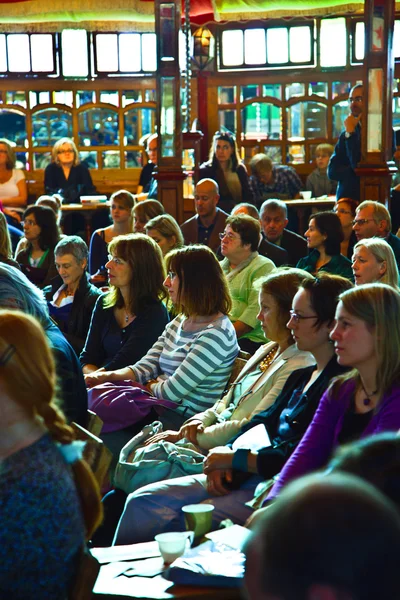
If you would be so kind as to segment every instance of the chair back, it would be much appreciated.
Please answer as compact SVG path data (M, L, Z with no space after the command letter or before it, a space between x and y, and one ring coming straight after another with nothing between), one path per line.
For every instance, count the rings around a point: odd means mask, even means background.
M112 452L107 448L102 440L92 433L76 423L74 421L71 425L75 432L77 440L78 439L86 442L83 454L84 459L90 467L101 489L105 483L108 476L112 459Z
M103 426L103 422L101 418L94 412L88 409L87 411L88 415L87 422L87 430L91 433L96 436L99 436L101 432Z

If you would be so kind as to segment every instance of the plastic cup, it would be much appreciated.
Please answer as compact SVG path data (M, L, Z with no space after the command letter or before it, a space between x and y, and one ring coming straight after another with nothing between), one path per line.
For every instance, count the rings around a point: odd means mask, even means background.
M186 531L184 532L169 532L156 535L155 539L158 543L160 552L165 564L169 564L184 554L186 549L193 539L193 531Z
M306 200L310 200L312 197L312 192L310 191L304 191L300 192L302 199Z
M194 538L197 539L204 536L204 535L212 530L212 519L214 506L209 504L192 504L181 507L184 514L186 529L194 532Z

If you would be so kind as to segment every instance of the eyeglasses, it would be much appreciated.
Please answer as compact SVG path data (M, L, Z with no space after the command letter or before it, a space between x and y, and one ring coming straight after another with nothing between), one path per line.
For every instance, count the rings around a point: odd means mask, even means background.
M349 97L348 102L351 103L361 103L363 101L363 97L361 96L358 96L354 97Z
M301 320L314 319L318 318L318 316L317 315L311 316L304 316L299 314L292 310L289 311L290 316L291 320L292 318L297 325Z
M337 214L352 214L351 211L349 211L341 208L339 209L334 209L333 212Z
M239 237L232 235L234 234L224 232L220 232L219 235L220 240L222 240L226 237L230 242L235 240L239 240Z
M168 271L167 276L170 280L172 280L177 276L176 272L170 271Z
M114 262L115 265L123 265L125 261L117 257L114 257L110 255L108 255L108 261L110 262Z
M23 227L24 225L31 226L35 226L38 224L34 221L29 219L26 219L23 221L22 222Z
M353 226L354 226L356 225L361 226L369 222L370 221L374 221L374 219L356 219L352 221Z
M71 153L73 152L73 149L62 149L64 150L60 150L59 149L58 154Z

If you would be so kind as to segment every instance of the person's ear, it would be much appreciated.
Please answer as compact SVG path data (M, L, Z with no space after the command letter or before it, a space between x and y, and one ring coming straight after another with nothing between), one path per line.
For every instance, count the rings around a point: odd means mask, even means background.
M386 272L387 270L387 261L385 260L379 264L379 272L382 277Z

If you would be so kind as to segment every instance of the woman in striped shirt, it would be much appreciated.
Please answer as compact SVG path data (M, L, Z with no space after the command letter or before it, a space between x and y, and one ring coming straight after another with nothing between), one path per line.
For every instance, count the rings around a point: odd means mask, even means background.
M216 257L208 247L200 245L192 245L170 252L167 257L168 274L164 282L178 315L166 328L157 341L145 356L135 364L115 371L104 371L86 376L86 382L89 388L105 381L133 380L146 385L152 395L176 402L176 409L164 412L161 420L165 427L179 427L186 419L210 407L221 397L239 349L234 328L227 316L231 307L231 301L225 278Z

